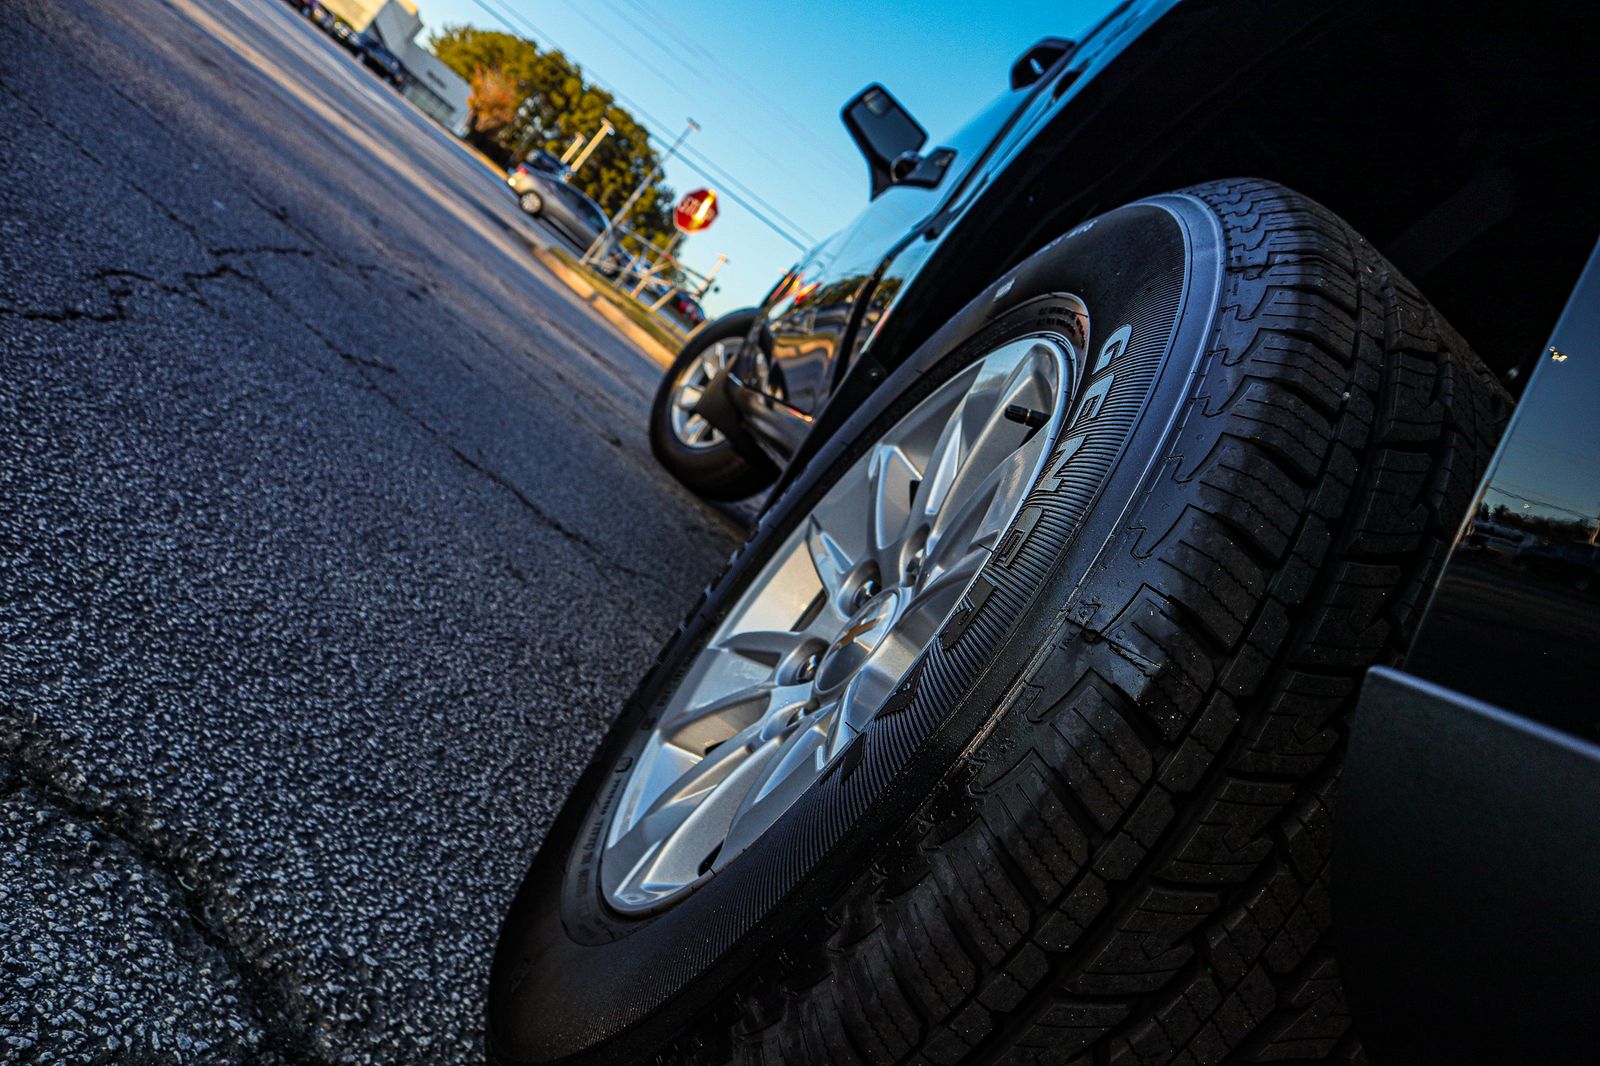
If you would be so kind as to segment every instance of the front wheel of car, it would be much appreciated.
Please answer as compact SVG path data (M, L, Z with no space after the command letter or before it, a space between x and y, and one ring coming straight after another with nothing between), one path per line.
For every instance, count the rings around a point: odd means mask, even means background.
M1401 656L1502 422L1503 394L1456 334L1371 247L1322 207L1271 183L1235 180L1141 201L1079 226L994 282L910 357L789 484L630 699L546 837L505 921L490 981L489 1048L500 1063L939 1063L1314 1060L1358 1055L1327 936L1330 820L1348 716L1365 668Z
M649 432L653 454L674 477L699 495L718 500L737 500L750 497L770 485L779 471L761 455L742 452L696 408L707 389L734 358L759 313L747 310L733 313L705 325L692 334L663 377L651 406Z
M543 202L541 197L535 192L530 191L520 194L519 201L521 208L527 215L538 215L542 210Z

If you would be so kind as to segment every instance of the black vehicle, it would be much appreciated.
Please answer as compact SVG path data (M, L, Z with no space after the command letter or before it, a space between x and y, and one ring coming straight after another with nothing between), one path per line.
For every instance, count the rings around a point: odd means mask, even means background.
M507 185L517 194L519 204L524 212L547 222L580 250L587 249L608 227L608 220L602 208L584 193L560 178L525 162L513 168L507 175Z
M1600 601L1584 577L1600 522L1600 202L1594 195L1600 22L1590 8L1545 2L1506 13L1438 3L1124 3L1078 42L1047 38L1016 61L1004 91L960 131L933 141L881 85L848 102L842 118L869 164L871 204L850 226L806 255L762 303L697 330L663 380L651 417L652 448L676 477L711 498L770 493L760 520L628 701L549 832L504 922L489 989L489 1050L502 1063L943 1063L1592 1061L1600 1034L1589 992L1600 985L1600 700L1594 696Z
M323 28L342 46L353 55L359 57L362 53L362 35L352 26L344 20L325 12L325 17L322 22Z
M365 66L396 88L403 88L407 80L407 73L397 56L385 46L381 40L371 31L358 35L357 39L358 49L356 53Z

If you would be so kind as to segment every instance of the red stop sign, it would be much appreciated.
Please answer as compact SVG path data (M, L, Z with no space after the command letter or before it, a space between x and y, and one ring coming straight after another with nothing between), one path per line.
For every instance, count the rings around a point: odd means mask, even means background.
M679 230L685 233L693 233L708 228L718 215L717 195L709 189L696 189L685 194L675 205L673 216L674 223Z

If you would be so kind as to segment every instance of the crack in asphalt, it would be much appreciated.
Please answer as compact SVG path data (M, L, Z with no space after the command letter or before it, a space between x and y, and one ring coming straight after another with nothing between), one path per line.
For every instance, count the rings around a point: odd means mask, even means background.
M462 244L463 255L430 244L426 221L392 212L372 235L352 212L304 201L302 176L337 200L384 210L343 177L349 145L317 128L293 132L274 113L208 81L184 99L187 68L207 39L163 0L20 10L41 38L45 64L6 64L7 132L27 162L15 183L0 177L0 210L35 230L18 250L18 271L43 266L45 282L0 295L0 336L20 342L0 409L20 414L13 517L0 513L0 574L16 581L0 614L0 797L22 797L116 845L107 867L164 879L157 894L170 918L132 931L136 944L199 941L259 1032L241 1060L266 1062L465 1060L481 1049L483 970L497 905L511 888L623 691L649 662L646 647L718 564L732 526L666 479L641 447L626 447L617 429L638 421L650 373L599 324L587 338L561 290L503 269L504 240ZM24 941L12 947L39 999L94 1003L90 1020L125 1043L51 1033L40 1047L75 1060L103 1053L170 1059L185 1027L138 1011L199 1011L202 994L167 993L192 972L190 955L159 972L143 998L107 997L98 979L138 978L141 961L70 958L59 969L37 968ZM23 184L55 172L103 179L106 204L132 220L112 235L95 234L89 198L64 196L54 208ZM238 137L262 137L283 171L227 166ZM47 897L68 926L101 897ZM470 183L440 164L441 188L476 196ZM263 470L288 457L303 483ZM92 236L49 246L55 225ZM573 448L562 462L539 462L538 448ZM0 984L12 979L11 951L0 951ZM0 27L0 51L28 32ZM0 1059L7 1056L8 1018L0 1018ZM152 33L175 43L139 52Z
M89 795L89 788L74 789L68 782L88 783L85 774L56 752L49 739L20 727L16 715L0 715L0 757L9 773L0 794L11 795L26 791L63 814L91 826L118 840L140 863L171 878L188 926L226 962L246 993L245 1004L270 1043L282 1055L289 1049L313 1046L309 1006L295 993L292 975L282 961L289 953L287 946L273 943L263 934L234 929L218 915L221 907L213 887L227 882L225 876L194 855L160 819L143 811L125 795L103 795L98 801ZM284 1062L313 1061L291 1055Z
M369 274L385 272L389 267L350 260L329 248L326 243L291 222L290 212L280 205L270 205L245 184L244 192L255 204L316 249L292 246L212 246L201 230L137 183L119 176L120 181L194 236L204 253L221 260L231 256L287 255L320 260L347 274L366 280ZM309 321L294 316L294 309L255 275L223 264L206 271L183 272L186 289L182 291L155 277L128 270L101 271L92 276L98 279L120 276L141 280L173 294L201 300L193 284L230 276L246 282L298 321L333 353L357 369L370 368L398 375L398 369L373 357L363 357L350 352ZM451 450L469 467L508 491L545 524L585 552L593 560L604 553L594 543L549 515L509 480L451 446ZM104 323L125 321L125 306L112 291L116 310L110 313L85 312L77 309L26 309L0 305L0 315L57 323L82 320ZM593 347L549 317L532 311L531 316L594 364L609 370ZM0 87L35 113L39 120L98 166L106 165L95 153L9 87L0 76ZM622 443L609 428L610 422L597 422L591 414L564 402L563 396L523 370L523 376L556 397L577 416L598 427L615 447ZM440 432L385 392L383 397L432 436L442 439ZM494 346L478 326L459 317L451 306L443 308L489 347ZM617 567L630 576L660 586L654 573L621 565ZM467 371L477 376L478 370L451 350L448 354ZM603 393L597 398L619 415L627 414ZM427 291L429 285L403 266L401 270ZM554 376L567 383L558 370Z
M599 545L550 514L508 478L446 438L442 432L365 374L369 369L399 376L395 367L375 357L364 357L347 350L313 322L297 317L298 322L328 350L355 369L364 383L416 426L446 447L460 462L492 484L509 493L542 524L579 549L602 579L614 584L616 572L652 585L665 592L673 591L656 574L616 561ZM170 295L190 299L211 310L216 310L199 291L204 283L231 278L249 285L281 310L293 315L293 310L257 275L222 261L209 270L180 272L178 284L142 272L123 268L104 268L89 274L89 280L108 283L117 280L139 281ZM116 308L111 312L87 312L72 308L37 310L0 306L0 315L58 323L87 320L99 323L128 322L127 305L132 291L107 284L106 289ZM282 254L313 258L316 254L307 249L272 247L206 247L206 252L218 259L269 254ZM476 375L476 371L457 356L457 361ZM626 586L620 584L617 590L627 596Z
M201 283L231 277L247 284L298 321L331 352L354 367L369 386L426 433L445 444L454 456L473 471L506 491L547 527L581 550L601 578L612 581L611 568L669 592L655 574L612 560L601 566L607 554L592 541L548 513L506 477L445 439L441 432L367 377L364 371L370 368L398 375L397 368L374 358L362 357L346 349L311 322L293 315L295 310L257 276L223 261L209 270L181 272L182 287L141 272L124 269L102 269L90 275L91 280L104 281L123 278L144 282L167 293L195 300L210 308L197 291ZM276 254L318 259L318 253L310 249L284 246L211 246L199 230L133 181L122 181L196 237L205 253L218 259ZM0 315L59 323L86 319L99 323L126 322L126 293L107 287L116 309L109 313L86 312L76 309L26 309L0 305ZM25 101L0 79L0 87L35 112L42 122L97 164L104 165L93 152ZM327 265L365 277L365 273L384 270L380 265L354 263L339 256L327 256ZM591 349L568 338L573 347L592 360L599 361ZM456 361L475 375L477 371L451 351ZM554 327L552 320L536 315L545 325ZM480 330L467 324L486 342ZM556 327L555 331L566 337L566 331Z

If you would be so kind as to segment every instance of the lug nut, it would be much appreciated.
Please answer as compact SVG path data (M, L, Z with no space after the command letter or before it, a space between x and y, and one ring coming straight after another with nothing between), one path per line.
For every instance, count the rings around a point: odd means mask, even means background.
M878 584L875 580L869 578L861 584L854 598L853 608L859 609L880 592Z
M797 683L803 683L810 682L815 676L819 664L820 658L817 654L813 653L802 662L797 670L795 679Z

